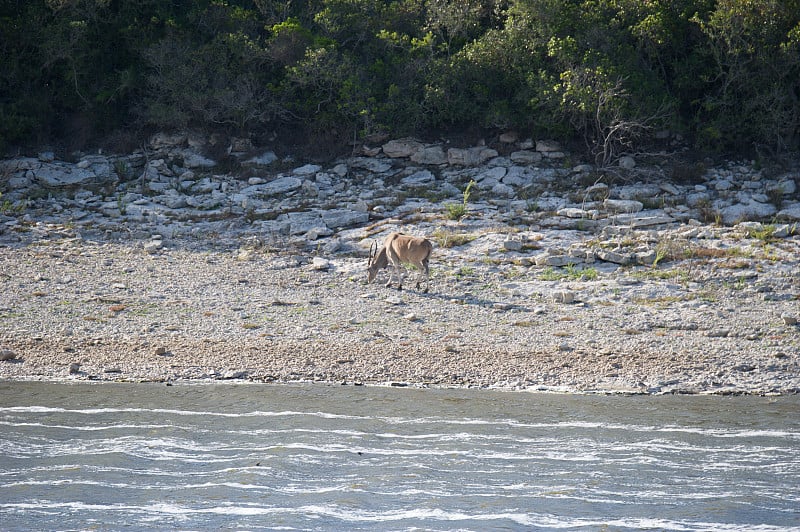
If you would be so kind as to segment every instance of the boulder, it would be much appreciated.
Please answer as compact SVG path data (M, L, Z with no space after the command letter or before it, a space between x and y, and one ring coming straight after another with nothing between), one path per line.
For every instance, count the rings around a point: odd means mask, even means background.
M630 170L636 167L636 162L634 158L630 156L624 156L619 158L618 164L621 168Z
M259 166L267 166L275 162L278 158L275 153L271 151L267 151L260 155L252 157L242 163L246 165Z
M511 186L522 187L531 184L533 177L533 175L528 168L517 166L513 166L507 169L505 176L500 180L504 183Z
M311 212L291 212L280 217L276 220L280 222L286 220L289 224L289 234L294 235L302 235L306 234L310 231L318 229L324 224L319 212L313 211Z
M327 227L334 228L338 228L367 223L369 220L369 213L363 211L344 209L331 209L333 210L321 211L322 219Z
M384 173L389 171L392 167L392 163L384 159L383 160L369 157L361 157L350 160L350 166L354 168L360 168L373 173Z
M552 152L561 152L561 148L560 144L556 141L550 140L537 140L535 148L537 152L545 153Z
M447 156L448 163L452 165L465 166L473 166L481 164L494 157L498 156L498 151L484 146L479 146L470 148L452 148L448 149Z
M387 156L393 158L406 158L411 156L420 150L424 148L424 146L421 142L411 139L398 139L396 140L391 140L382 146L383 153Z
M626 265L633 262L633 256L630 254L617 252L612 250L599 249L594 252L596 257L601 260L621 265Z
M423 186L427 184L431 183L435 181L435 176L428 170L422 170L414 173L410 175L405 177L401 180L401 184L408 186Z
M79 186L85 186L99 179L91 167L85 168L76 168L78 166L54 163L43 163L39 169L33 171L37 181L43 186L53 188Z
M566 207L558 210L556 214L559 216L576 219L587 218L592 218L593 212L595 215L598 211L588 211L581 208L571 207Z
M182 151L183 161L183 165L187 168L210 168L216 166L216 162L208 158L207 158L191 149L186 149Z
M293 191L301 187L304 181L297 177L287 176L285 177L280 177L272 181L262 185L257 185L260 189L261 194L268 196L276 195Z
M747 203L740 203L728 206L721 210L722 222L727 225L732 225L742 221L753 220L757 220L771 217L776 214L777 210L774 205L767 203L762 203L752 200Z
M604 207L612 212L625 213L632 213L641 211L643 209L643 205L640 201L630 200L606 199L604 202Z
M492 188L492 193L497 196L512 197L516 194L515 193L514 189L510 186L506 184L502 183L496 183Z
M321 166L313 164L307 164L300 167L296 168L292 171L292 174L298 176L309 176L314 175L322 170Z
M446 164L448 160L447 156L441 146L428 146L417 151L410 156L410 160L418 164L431 165L439 165Z
M186 133L171 133L159 132L150 137L149 143L151 148L156 151L173 149L173 148L185 146L188 139Z
M479 173L475 176L475 180L480 183L485 180L492 180L496 182L500 181L507 174L507 169L503 167L494 167Z
M513 163L518 164L525 165L529 165L541 162L542 158L542 154L538 152L534 151L526 150L522 150L511 153L510 158Z
M776 217L783 220L796 221L800 221L800 203L794 203L784 208L777 213Z

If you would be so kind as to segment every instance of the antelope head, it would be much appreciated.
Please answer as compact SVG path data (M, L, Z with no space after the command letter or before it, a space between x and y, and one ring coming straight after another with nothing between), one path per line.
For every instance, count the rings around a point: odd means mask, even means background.
M368 262L368 275L367 282L370 283L375 279L379 270L388 267L388 260L385 247L381 247L379 251L377 242L373 242L370 248L370 252Z

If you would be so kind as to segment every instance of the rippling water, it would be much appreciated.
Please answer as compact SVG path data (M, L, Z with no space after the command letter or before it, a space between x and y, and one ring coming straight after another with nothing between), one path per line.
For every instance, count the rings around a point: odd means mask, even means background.
M613 397L464 390L428 390L356 387L235 384L176 385L0 383L0 527L4 530L144 529L399 530L800 530L800 397Z

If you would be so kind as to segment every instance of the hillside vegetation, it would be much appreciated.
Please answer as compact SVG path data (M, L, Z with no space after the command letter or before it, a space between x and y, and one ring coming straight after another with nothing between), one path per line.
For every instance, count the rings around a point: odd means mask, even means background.
M341 145L382 135L423 137L458 131L514 129L525 135L580 142L598 163L610 162L622 152L640 149L668 130L682 135L695 148L712 152L738 150L765 156L800 149L800 0L307 0L196 0L2 0L0 8L0 152L51 143L79 150L94 145L126 150L148 131L187 128L242 137L264 144L279 135L322 145Z

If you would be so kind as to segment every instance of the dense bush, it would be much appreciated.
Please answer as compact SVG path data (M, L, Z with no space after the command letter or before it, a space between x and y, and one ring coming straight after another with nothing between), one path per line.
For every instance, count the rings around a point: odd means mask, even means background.
M637 151L660 130L680 131L699 148L712 151L739 150L769 154L800 150L800 0L318 0L302 2L271 0L218 0L161 2L157 0L0 0L0 151L50 142L72 149L88 148L120 131L190 128L256 138L282 128L298 131L311 143L322 137L343 143L377 134L425 136L433 132L513 128L533 136L582 141L599 163L609 163L625 151Z

